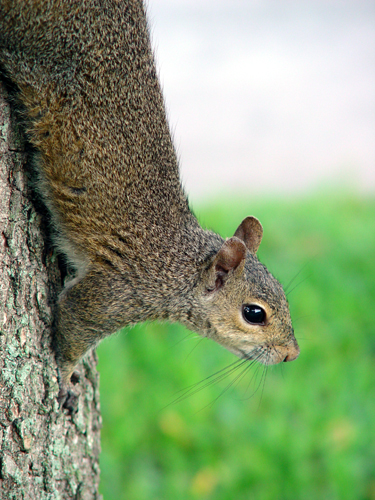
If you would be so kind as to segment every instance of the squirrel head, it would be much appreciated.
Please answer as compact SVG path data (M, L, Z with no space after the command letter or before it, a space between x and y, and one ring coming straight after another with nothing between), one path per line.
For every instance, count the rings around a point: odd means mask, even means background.
M262 238L263 230L259 221L254 217L247 217L242 222L232 238L227 239L216 254L210 260L203 272L200 294L201 307L205 312L206 323L203 334L217 342L241 358L257 360L266 365L274 364L284 361L293 361L299 354L299 348L295 338L286 297L281 285L258 259L256 254Z

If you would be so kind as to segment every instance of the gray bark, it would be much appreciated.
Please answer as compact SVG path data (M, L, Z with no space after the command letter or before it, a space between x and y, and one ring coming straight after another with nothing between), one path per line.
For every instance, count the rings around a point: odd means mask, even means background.
M98 383L95 354L91 353L80 366L81 379L76 388L80 395L78 412L71 417L66 410L60 411L56 398L58 391L56 365L51 345L51 328L53 317L53 308L61 283L61 276L55 254L45 242L46 223L33 204L26 169L28 159L22 134L7 100L8 94L0 83L0 499L15 499L61 500L70 499L98 499L100 435L100 417Z

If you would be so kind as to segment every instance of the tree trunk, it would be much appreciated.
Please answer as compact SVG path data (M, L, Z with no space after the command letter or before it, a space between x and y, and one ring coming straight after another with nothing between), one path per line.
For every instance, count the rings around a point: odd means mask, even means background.
M54 306L61 283L61 275L56 257L46 242L46 223L42 211L36 209L28 182L27 149L13 111L7 102L8 94L4 86L0 84L0 442L0 499L36 499L40 500L65 499L99 499L98 487L99 477L100 428L101 422L99 404L98 375L95 369L95 354L90 354L81 365L81 379L75 388L80 392L78 412L72 416L65 410L60 410L56 398L58 391L56 365L51 345L51 337Z

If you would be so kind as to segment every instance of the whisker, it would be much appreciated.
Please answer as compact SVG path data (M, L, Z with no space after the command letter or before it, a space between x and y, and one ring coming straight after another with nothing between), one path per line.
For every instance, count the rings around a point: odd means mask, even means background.
M183 393L170 403L166 407L179 402L193 395L207 387L224 379L244 365L247 364L245 368L222 392L218 397L219 397L231 387L236 381L242 375L252 366L253 366L262 355L262 351L257 347L249 353L245 359L236 360L235 362L207 377L203 380L184 389L182 389ZM177 394L182 391L178 391Z
M251 360L251 362L248 367L249 370L253 365L254 365L256 361L258 361L262 358L264 354L262 349L258 347L256 347L249 354L249 358L247 359ZM258 373L262 366L262 364L258 363L257 363L255 371L249 382L245 391L244 394L246 394L252 382L256 377ZM240 398L240 400L247 400L254 396L256 392L257 392L259 388L259 383L257 387L249 396Z
M289 282L284 288L285 295L286 294L288 289L294 282L305 268L311 264L311 262L315 260L316 258L316 256L311 259L309 259L293 277Z
M253 381L257 376L259 372L262 368L262 365L258 363L254 372L254 373L249 382L247 385L244 395L241 399L243 401L251 399L256 393L258 390L260 385L258 384L255 390L249 395L245 397L245 396L249 389L251 384Z
M194 340L198 339L203 340L203 339L201 336L197 335L192 332L188 332L188 334L170 346L173 348L179 344L187 340Z
M203 338L200 338L199 340L194 347L193 347L185 358L184 362L186 362L186 361L197 347L198 347L203 340L205 340L204 336Z
M293 317L293 322L294 324L302 319L307 318L311 318L316 317L316 314L311 313L313 314L307 314L301 315L297 317Z
M280 367L282 377L284 378L284 363L279 363L279 367L281 364L281 369ZM274 349L279 355L280 351L276 348L278 347L274 347Z
M238 359L232 363L210 375L201 381L191 385L175 393L176 395L180 393L174 400L162 408L163 409L180 402L208 387L223 380L240 369L240 371L226 386L215 399L202 408L200 411L212 405L225 393L232 387L238 384L245 375L265 354L262 348L258 347L254 347L250 352L246 354L244 352L245 359ZM263 384L263 389L265 379L266 367L264 367L262 373L259 383L253 393L248 397L243 399L248 399L256 393ZM251 379L245 392L247 392L250 385L261 369L261 364L257 364L255 372ZM270 355L268 351L266 360Z
M312 259L310 260L304 264L301 268L294 276L284 288L284 291L286 294L288 289L296 279L301 273L310 263Z
M287 297L289 297L292 292L305 281L312 276L312 273L310 274L304 278L299 282L287 293L286 294Z
M215 402L233 386L240 381L248 370L252 367L256 360L252 360L252 362L247 366L227 385L220 393L216 398L202 408L197 412L201 411L208 407L212 407ZM243 365L239 365L239 367Z
M183 393L170 403L163 408L163 409L171 405L179 402L196 393L212 384L221 380L237 369L248 361L247 359L240 359L221 369L197 383L191 385L177 392L176 394L183 392Z
M258 412L263 398L265 383L268 371L268 365L264 365L262 373L261 382L262 387L261 391L260 402L259 400ZM268 352L268 357L267 362L269 358L269 354ZM263 379L263 383L262 381Z

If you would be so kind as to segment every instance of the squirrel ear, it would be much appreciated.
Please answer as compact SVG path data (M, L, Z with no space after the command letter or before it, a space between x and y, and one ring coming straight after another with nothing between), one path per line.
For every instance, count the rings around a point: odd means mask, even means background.
M251 253L256 254L262 239L263 229L261 224L258 219L252 216L247 216L242 222L235 232L234 237L238 238L243 241L248 249Z
M210 284L208 288L211 291L216 291L222 286L229 272L238 268L239 265L244 261L246 254L246 248L244 242L236 237L232 237L225 241L215 257L212 264L211 269L212 274L211 275Z

